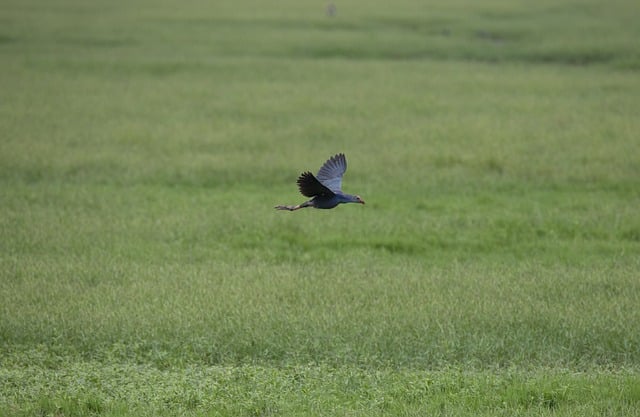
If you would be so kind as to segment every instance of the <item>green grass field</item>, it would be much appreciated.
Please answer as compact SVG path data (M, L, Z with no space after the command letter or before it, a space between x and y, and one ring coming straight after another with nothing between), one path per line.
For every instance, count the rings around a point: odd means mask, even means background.
M336 2L337 15L326 16L327 3L242 1L154 1L3 0L0 11L0 416L640 416L640 26L638 1L539 1ZM368 204L342 206L332 210L275 211L273 205L302 203L294 182L301 171L316 169L336 152L345 152L349 162L343 190L361 195Z

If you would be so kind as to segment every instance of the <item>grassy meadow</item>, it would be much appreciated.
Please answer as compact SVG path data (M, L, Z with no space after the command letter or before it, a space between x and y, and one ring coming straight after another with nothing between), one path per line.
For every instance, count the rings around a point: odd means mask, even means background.
M640 4L632 0L488 1L336 1L336 16L327 16L328 2L198 1L156 1L2 0L0 14L0 416L640 416L640 24ZM362 195L367 205L345 205L332 210L275 211L274 205L301 203L294 180L304 170L316 171L329 155L345 152L350 166L342 182L345 192Z

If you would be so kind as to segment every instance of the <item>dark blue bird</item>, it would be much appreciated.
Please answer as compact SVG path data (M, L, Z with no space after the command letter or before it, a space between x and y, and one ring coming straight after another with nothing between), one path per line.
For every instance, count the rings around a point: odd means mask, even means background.
M325 162L318 172L317 177L307 171L302 173L297 180L298 187L301 194L312 199L295 206L283 205L279 205L274 208L281 210L287 210L292 211L308 207L323 209L330 209L344 203L355 203L366 204L358 195L345 194L341 190L342 177L347 168L347 162L344 154L339 153Z

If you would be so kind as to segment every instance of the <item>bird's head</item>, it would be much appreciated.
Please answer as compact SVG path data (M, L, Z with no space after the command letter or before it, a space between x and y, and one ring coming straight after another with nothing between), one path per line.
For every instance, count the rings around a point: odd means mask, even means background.
M360 203L358 204L363 204L364 206L365 202L360 196L356 195L355 198L355 202Z

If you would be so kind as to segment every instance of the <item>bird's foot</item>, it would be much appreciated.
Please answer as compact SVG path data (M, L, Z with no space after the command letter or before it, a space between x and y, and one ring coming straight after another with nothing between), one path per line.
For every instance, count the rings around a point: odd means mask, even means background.
M293 211L299 209L300 207L299 205L297 206L283 205L279 205L274 207L276 208L274 209L280 210L284 210Z

